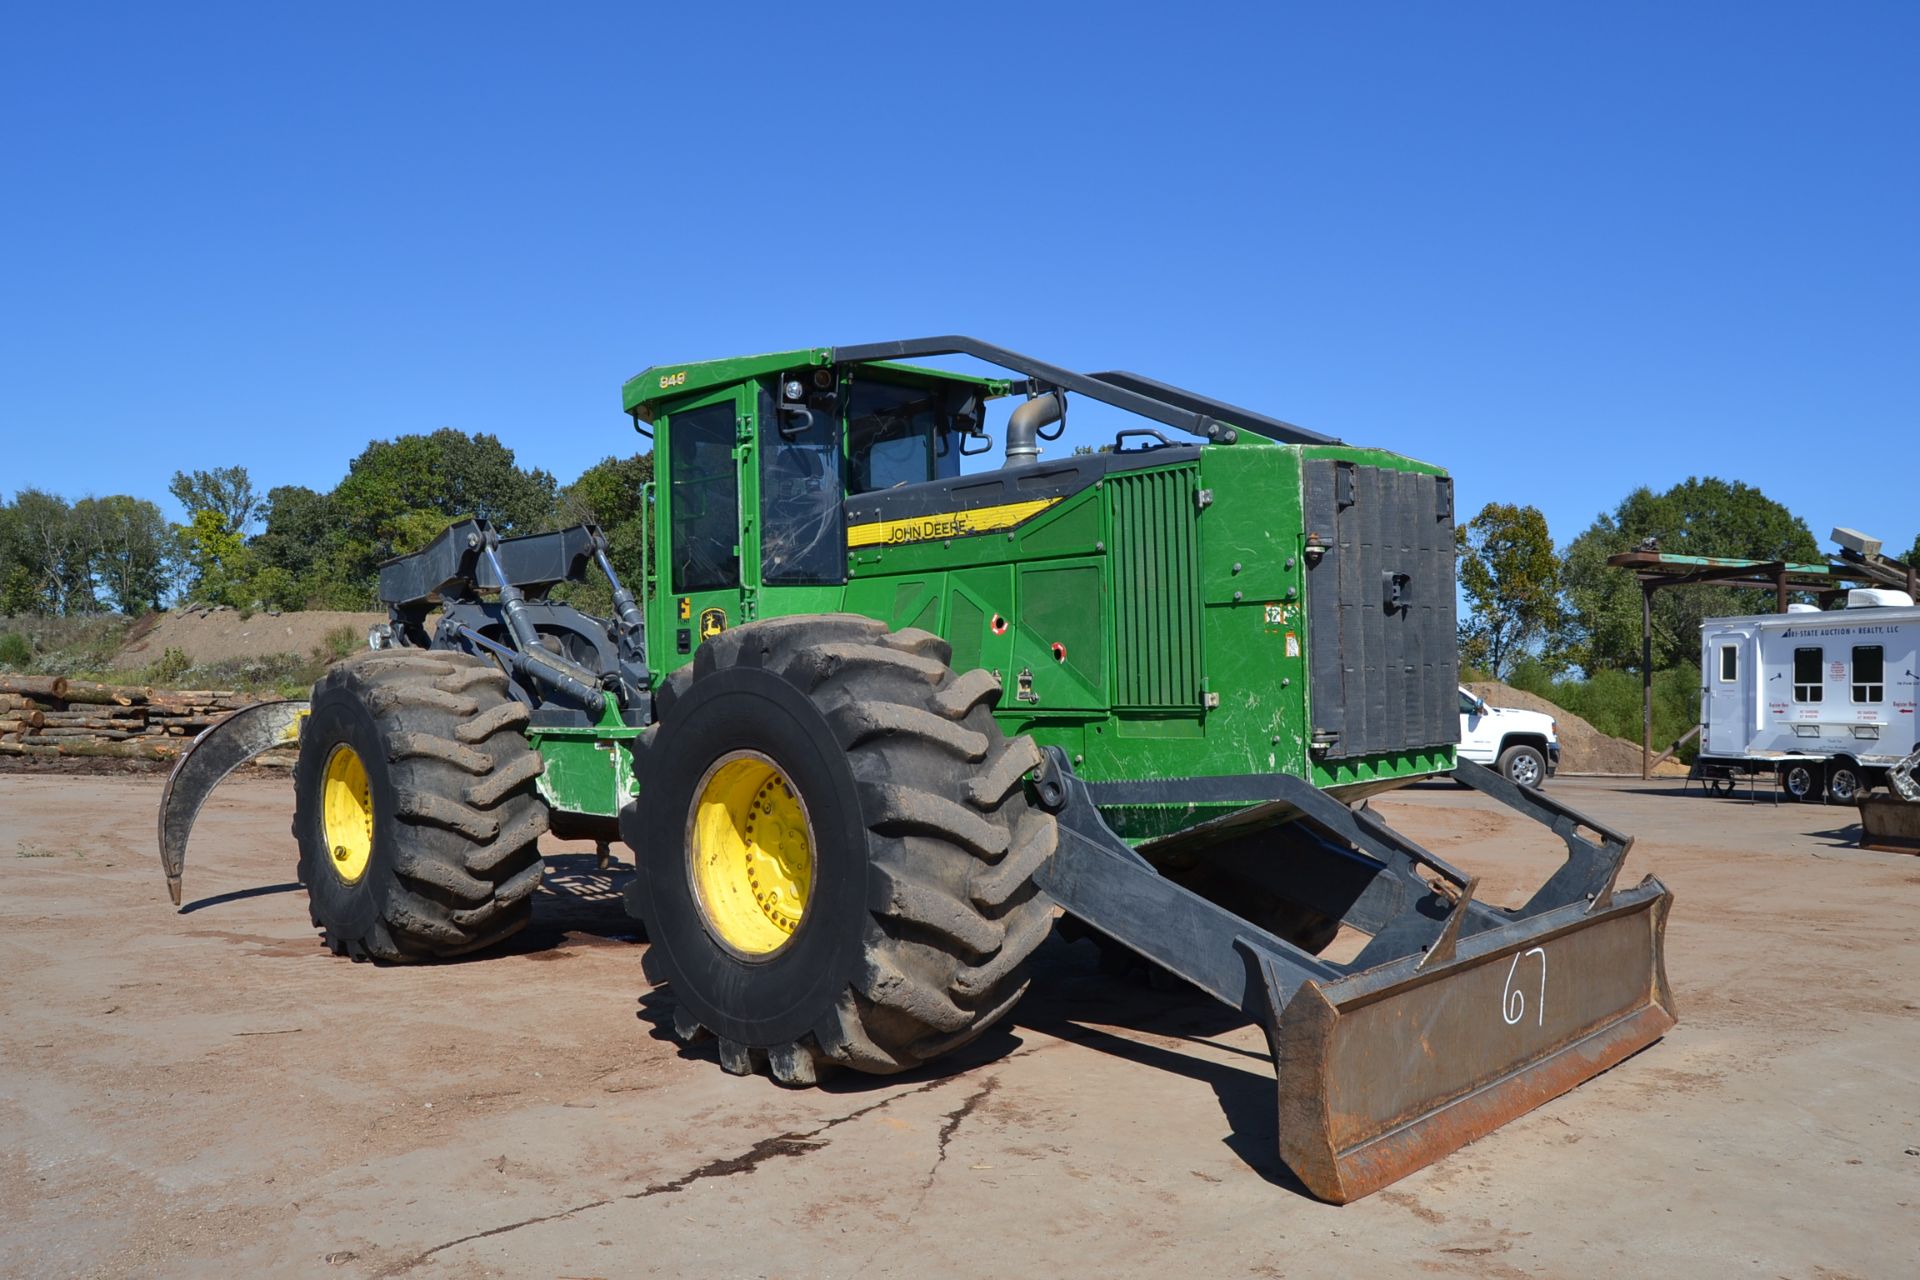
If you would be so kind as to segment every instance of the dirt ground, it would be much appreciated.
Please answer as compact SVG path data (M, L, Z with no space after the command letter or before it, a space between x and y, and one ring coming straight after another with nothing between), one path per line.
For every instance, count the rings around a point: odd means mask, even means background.
M1680 784L1560 779L1560 795L1640 837L1627 874L1658 873L1676 892L1668 959L1682 1021L1665 1039L1610 1072L1371 1198L1340 1209L1309 1200L1274 1157L1274 1084L1259 1033L1196 998L1099 976L1090 944L1049 943L1032 992L1005 1028L934 1071L799 1090L721 1073L708 1046L682 1050L665 1035L617 889L581 846L557 845L534 929L505 953L429 968L374 968L328 957L313 939L294 877L286 779L237 778L215 795L195 837L182 913L168 906L152 843L159 778L9 775L0 787L0 1274L27 1276L315 1275L449 1277L1111 1275L1913 1275L1920 1250L1920 859L1850 848L1850 811L1681 796ZM1545 876L1556 845L1474 794L1441 784L1376 802L1389 819L1485 877L1490 897L1510 898Z

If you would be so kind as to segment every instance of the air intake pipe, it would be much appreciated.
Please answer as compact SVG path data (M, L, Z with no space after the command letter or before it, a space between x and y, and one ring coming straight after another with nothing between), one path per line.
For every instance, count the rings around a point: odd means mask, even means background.
M1063 409L1058 392L1048 392L1042 395L1030 398L1015 409L1009 419L1006 430L1005 464L1010 467L1022 465L1037 460L1040 454L1039 433L1041 429L1062 419Z

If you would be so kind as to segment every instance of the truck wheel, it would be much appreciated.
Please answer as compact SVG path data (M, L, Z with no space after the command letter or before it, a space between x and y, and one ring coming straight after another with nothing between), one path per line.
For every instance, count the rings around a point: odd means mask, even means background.
M1510 781L1520 786L1535 789L1541 787L1546 777L1546 761L1544 755L1534 746L1521 744L1509 747L1499 756L1498 771Z
M1810 803L1819 801L1822 797L1822 788L1819 776L1811 766L1806 764L1791 764L1782 767L1780 775L1781 785L1788 795L1797 801Z
M534 786L543 764L522 733L528 709L508 696L506 679L495 665L460 653L400 649L366 654L331 668L315 686L295 771L294 833L299 845L299 878L308 889L311 920L331 951L358 959L409 962L461 954L501 941L527 924L543 868L535 842L547 828L547 811Z
M1841 764L1835 766L1828 775L1827 792L1833 801L1840 804L1852 804L1866 788L1860 775L1852 765Z
M1053 817L1029 807L1021 780L1041 759L1030 738L1005 739L991 714L1001 688L990 672L953 673L948 644L923 630L896 631L863 617L830 615L773 619L734 628L708 640L662 690L660 730L643 757L638 801L622 814L622 834L637 853L629 905L648 930L650 972L670 986L680 1037L718 1036L722 1066L739 1075L763 1066L784 1084L812 1084L823 1061L881 1074L905 1070L970 1040L1009 1010L1026 989L1024 962L1051 931L1051 906L1031 880L1058 839Z

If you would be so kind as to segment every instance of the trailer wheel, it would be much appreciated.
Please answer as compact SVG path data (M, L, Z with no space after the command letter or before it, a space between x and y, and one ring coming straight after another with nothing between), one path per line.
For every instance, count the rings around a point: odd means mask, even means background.
M1523 743L1506 748L1499 757L1498 770L1506 778L1517 785L1531 789L1537 789L1542 786L1547 775L1545 756L1535 747Z
M737 1074L765 1068L784 1084L812 1084L823 1063L883 1074L905 1070L972 1039L1011 1008L1027 988L1023 963L1052 930L1052 907L1031 879L1056 846L1054 818L1028 805L1022 781L1041 758L1030 738L1005 739L992 715L1000 684L989 672L953 673L948 644L923 630L894 632L868 618L830 614L772 619L735 628L709 639L661 691L659 735L643 756L638 800L622 814L622 834L637 854L628 907L647 924L651 976L668 983L682 1039L717 1035L722 1066Z
M1822 797L1823 789L1819 775L1810 764L1796 763L1781 766L1780 781L1783 790L1794 800L1807 803L1818 802Z
M1866 788L1861 776L1851 764L1842 763L1835 766L1828 775L1827 792L1833 801L1840 804L1852 804Z
M311 920L332 952L356 959L408 962L462 954L503 940L527 924L543 868L535 841L547 828L547 809L534 787L542 762L522 733L528 710L508 696L506 678L494 664L461 653L399 649L365 654L331 668L316 684L296 766L293 832L299 844L299 879L308 888Z

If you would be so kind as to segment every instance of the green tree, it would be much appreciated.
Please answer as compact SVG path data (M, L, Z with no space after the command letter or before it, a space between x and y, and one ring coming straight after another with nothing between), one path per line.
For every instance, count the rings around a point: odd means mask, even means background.
M654 477L653 456L649 453L620 458L606 457L586 470L560 493L557 518L568 523L592 520L606 534L609 544L609 557L628 589L638 594L646 567L642 559L643 548L650 544L643 524L647 514L643 502L643 488Z
M87 612L95 608L89 564L91 552L85 541L85 530L75 524L71 507L61 496L31 487L18 492L7 510L3 550L6 568L0 577L14 610L50 615L65 612Z
M1458 627L1462 660L1500 680L1508 674L1514 662L1557 631L1561 623L1559 567L1545 518L1536 507L1489 503L1470 521L1456 529L1458 580L1469 606L1469 615Z
M185 558L191 570L188 592L191 598L199 603L243 606L254 602L245 587L254 567L240 532L229 527L226 516L212 509L197 509L181 534Z
M178 572L179 550L176 537L156 503L126 495L112 495L102 498L84 498L72 506L72 522L85 533L81 540L91 552L90 574L101 592L122 613L132 616L157 608L170 591Z
M552 519L556 485L549 472L519 468L512 452L492 435L470 435L446 429L369 443L330 494L292 485L273 489L264 504L266 530L249 546L259 570L282 569L294 579L292 588L277 572L258 583L254 594L263 603L296 599L303 603L336 608L367 608L374 602L377 567L384 559L418 550L453 521L470 517L486 518L504 533L536 531Z
M230 531L243 536L259 515L261 504L245 466L215 467L211 470L175 471L168 490L190 516L199 511L213 511L221 517Z
M1565 548L1562 571L1569 617L1568 658L1588 671L1640 669L1641 593L1633 574L1606 564L1608 557L1654 540L1660 550L1677 554L1820 563L1820 548L1802 520L1752 486L1713 477L1690 478L1660 494L1644 487L1631 492L1611 513L1603 513ZM1654 596L1653 657L1656 670L1697 660L1701 619L1769 610L1773 603L1750 590L1698 585L1659 592Z
M331 497L304 486L277 486L269 491L262 510L265 529L249 543L262 570L279 569L295 581L308 577L323 563L334 538L336 521Z

